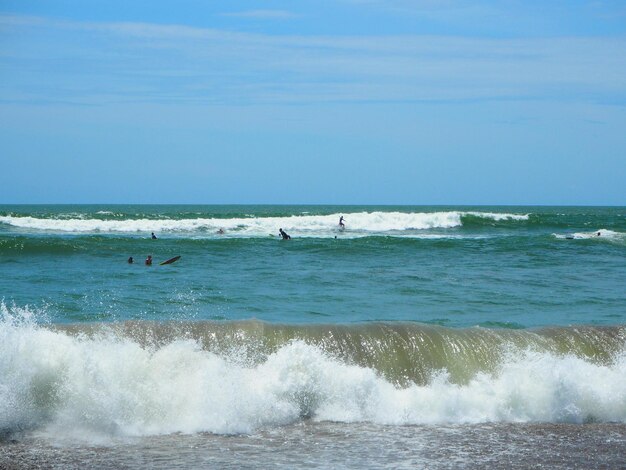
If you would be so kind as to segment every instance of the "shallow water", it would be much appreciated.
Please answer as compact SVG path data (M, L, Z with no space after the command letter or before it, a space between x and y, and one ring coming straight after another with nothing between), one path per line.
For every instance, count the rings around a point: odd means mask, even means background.
M178 434L138 439L129 439L97 445L66 443L33 437L0 445L0 467L10 469L33 468L94 469L189 468L250 468L419 468L440 469L463 468L509 468L516 469L539 468L563 469L584 468L621 468L625 465L626 426L619 424L558 425L554 424L495 424L439 426L381 426L366 424L316 423L302 422L288 426L261 430L251 435Z

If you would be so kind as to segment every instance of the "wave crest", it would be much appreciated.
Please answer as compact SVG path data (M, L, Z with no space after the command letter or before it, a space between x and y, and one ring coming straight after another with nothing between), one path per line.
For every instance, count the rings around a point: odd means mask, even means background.
M337 234L339 217L344 216L347 229L345 233L351 236L386 235L398 235L431 229L447 229L461 227L464 219L500 221L522 221L528 219L528 215L502 213L449 211L408 213L402 212L378 212L319 215L298 215L278 217L196 218L170 219L166 218L157 219L137 218L106 220L99 218L41 218L29 216L0 216L0 223L13 227L26 230L74 233L133 233L168 232L174 234L209 234L214 235L221 230L226 236L243 237L265 237L269 234L275 234L280 227L300 237L329 237Z
M477 367L468 379L459 381L449 367L432 367L424 383L409 381L403 386L388 380L379 368L360 365L357 355L351 360L342 355L339 348L326 348L321 341L288 338L261 354L246 358L235 345L229 350L207 349L200 338L175 334L170 338L144 342L107 327L95 330L52 329L36 325L26 315L19 320L5 307L4 319L0 324L0 431L4 434L33 429L64 435L73 432L111 436L136 436L183 432L246 433L265 426L277 426L303 419L406 425L415 424L499 422L626 422L626 358L623 347L607 361L598 361L589 356L552 351L531 346L521 348L507 342L493 367ZM245 342L246 334L239 329L239 338ZM448 366L457 358L447 358Z

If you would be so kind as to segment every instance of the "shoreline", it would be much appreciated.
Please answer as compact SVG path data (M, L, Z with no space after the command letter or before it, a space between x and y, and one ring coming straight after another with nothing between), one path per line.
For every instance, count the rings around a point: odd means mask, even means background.
M624 465L623 449L626 444L626 424L558 424L536 423L426 426L380 426L368 424L350 424L304 421L296 424L264 430L248 435L174 434L143 438L129 438L106 444L59 443L42 437L27 437L14 443L0 442L0 466L9 470L29 468L98 469L112 468L125 469L154 468L309 468L321 465L334 468L356 468L377 467L441 469L454 468L483 468L487 467L516 469L537 468L565 469L578 468L617 468Z

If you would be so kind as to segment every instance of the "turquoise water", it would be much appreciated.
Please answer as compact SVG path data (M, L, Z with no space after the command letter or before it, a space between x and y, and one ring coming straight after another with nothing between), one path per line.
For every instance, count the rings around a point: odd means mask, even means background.
M75 462L74 468L103 468L114 455L124 468L141 468L154 462L132 461L134 455L151 455L166 468L204 468L208 461L238 468L243 455L250 466L307 467L321 458L333 460L338 468L399 464L446 468L448 460L432 451L431 440L456 455L458 466L472 466L466 448L488 450L500 446L504 435L516 436L511 448L492 458L495 466L511 466L511 455L527 458L537 466L560 468L621 464L626 429L626 208L558 207L127 206L0 206L0 463L49 466L53 462ZM546 434L559 437L538 454L525 448L523 442L543 442ZM565 461L553 461L554 449L561 445ZM178 262L162 267L158 262L180 255ZM291 235L290 241L278 238L279 227ZM401 449L423 448L417 457ZM381 458L380 448L399 450ZM155 262L149 267L142 262L150 254ZM345 217L345 230L338 225L340 215Z
M129 320L238 320L254 318L268 322L301 323L348 323L378 321L411 321L455 327L481 326L511 328L579 324L610 325L623 323L626 315L626 208L470 207L144 206L0 206L0 293L6 305L30 306L44 312L53 323ZM177 264L159 267L156 263L176 255L183 257ZM284 228L293 238L289 241L278 240L278 228ZM337 224L340 214L347 218L346 230L340 231ZM148 254L154 257L156 264L148 268L142 263ZM127 257L134 256L136 263L128 266ZM156 232L158 240L150 239L150 232Z

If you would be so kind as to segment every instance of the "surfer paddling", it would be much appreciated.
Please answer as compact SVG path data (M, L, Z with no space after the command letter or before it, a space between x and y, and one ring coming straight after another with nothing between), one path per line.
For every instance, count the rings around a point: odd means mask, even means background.
M279 233L280 237L284 240L288 240L292 238L281 228L279 228Z

